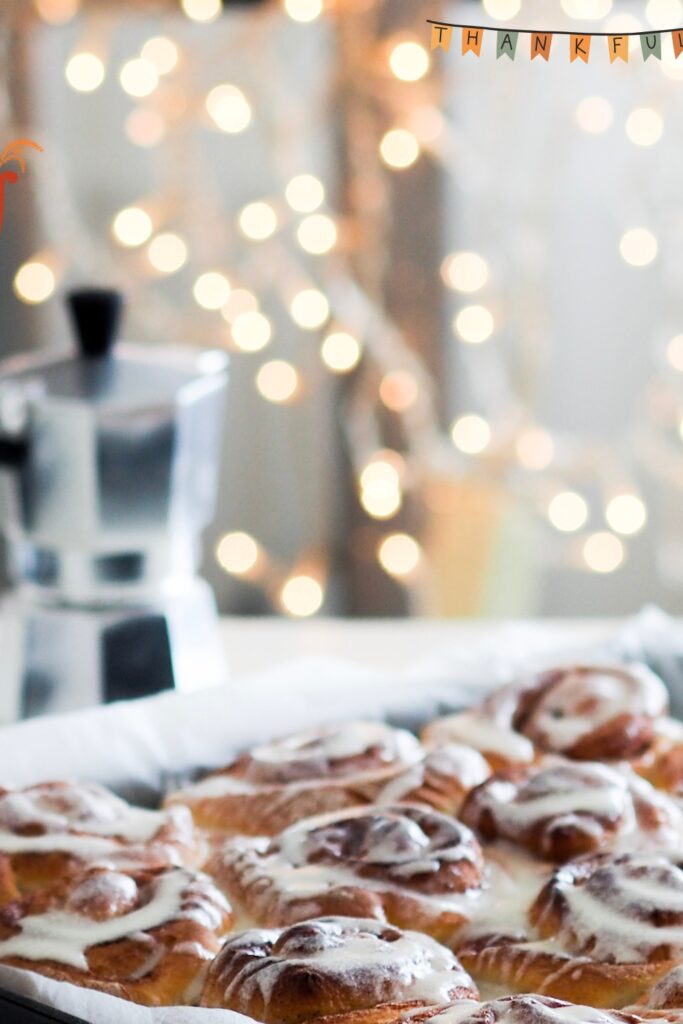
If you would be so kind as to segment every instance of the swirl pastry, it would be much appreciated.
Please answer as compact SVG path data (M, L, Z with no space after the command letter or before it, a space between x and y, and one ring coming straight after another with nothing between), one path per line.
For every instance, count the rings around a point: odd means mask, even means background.
M557 869L531 907L530 917L542 942L483 945L460 952L464 964L481 980L565 998L579 990L586 1001L598 1006L623 1006L638 1001L683 958L683 855L663 852L632 852L615 854L609 852L580 858Z
M423 758L424 752L416 738L406 731L375 722L353 722L293 736L253 749L225 768L169 796L166 804L184 804L189 806L197 824L211 830L248 835L273 835L303 817L372 802L388 781Z
M388 1024L410 1021L410 1024L423 1024L428 1021L432 1024L638 1024L639 1018L636 1014L597 1009L589 1006L579 1005L541 995L531 994L508 996L485 1002L464 999L447 1006L436 1006L412 1012L409 1016L394 1017ZM365 1020L363 1013L345 1015L344 1024L364 1024ZM341 1024L342 1017L328 1018L330 1023Z
M173 865L195 865L200 855L200 844L187 809L177 807L165 812L151 811L129 805L104 788L93 784L48 782L21 790L0 790L0 904L30 891L51 885L82 870L84 865L96 862L122 868L152 869Z
M196 1001L207 963L218 952L221 937L229 928L233 918L227 901L207 876L179 868L125 874L103 868L93 868L49 891L35 893L0 910L0 963L35 971L55 979L93 988L150 1006Z
M207 870L257 924L280 927L313 916L338 915L385 919L400 927L414 927L446 941L468 920L483 877L484 868L480 847L470 829L453 819L419 806L399 806L383 808L359 808L339 814L324 815L303 820L270 840L238 838L227 841L208 862Z
M443 813L452 814L458 813L467 794L491 775L491 769L483 756L477 750L458 744L451 743L440 746L429 752L423 759L388 782L375 799L375 804L414 803L425 804Z
M587 853L592 853L627 842L635 846L655 843L661 847L675 844L683 835L683 816L675 804L632 773L621 771L593 762L558 761L542 767L512 769L496 774L471 792L461 812L462 820L487 842L504 839L522 847L537 857L561 863Z
M454 999L478 997L476 987L452 953L425 935L402 931L385 923L353 918L327 917L300 923L281 930L250 930L229 939L210 967L200 1005L227 1008L268 1024L299 1024L321 1016L363 1011L363 1020L379 1024L423 1005L445 1003Z
M664 684L645 665L635 663L627 665L582 665L561 667L542 672L527 682L511 684L494 693L477 709L428 726L423 736L424 742L431 742L437 736L463 740L469 733L469 743L491 756L494 767L532 761L536 751L560 754L577 760L615 760L632 759L647 749L655 734L655 721L668 710L668 698ZM511 740L510 733L526 740L529 746Z

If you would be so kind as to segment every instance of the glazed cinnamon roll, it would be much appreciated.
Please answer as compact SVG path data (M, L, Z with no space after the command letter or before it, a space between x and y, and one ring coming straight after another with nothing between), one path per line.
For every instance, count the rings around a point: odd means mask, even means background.
M469 829L452 818L418 806L399 806L383 808L358 808L351 811L305 819L271 839L236 838L226 842L207 863L207 870L256 923L268 926L286 925L306 918L331 914L385 919L400 927L412 927L448 941L468 919L485 874L480 846Z
M530 919L541 942L482 945L461 952L463 962L480 980L508 985L517 990L534 990L564 999L579 990L586 1001L597 1006L622 1006L637 1002L683 958L683 854L661 852L613 853L582 857L557 869L530 909Z
M631 759L641 754L653 740L656 720L667 712L668 698L664 684L646 666L634 663L626 665L566 666L544 671L528 681L509 685L491 695L479 708L428 726L423 736L426 743L438 736L461 740L469 733L471 744L491 758L494 767L533 761L535 751L557 753L577 760L618 760Z
M208 877L182 868L170 868L155 872L122 873L101 868L92 868L50 890L36 893L0 909L0 964L24 968L60 980L96 989L149 1006L192 1003L198 999L207 964L219 950L221 936L230 928L232 917L230 906Z
M179 807L163 812L147 810L129 805L101 786L84 783L48 782L20 790L0 790L0 904L28 892L51 885L82 870L84 865L97 863L126 868L152 869L173 865L195 865L198 861L202 847L187 809Z
M198 825L219 832L249 835L273 835L303 817L372 802L388 781L422 759L424 752L416 738L406 731L375 722L354 722L296 735L253 749L222 770L211 774L201 781L167 797L167 805L184 804L189 806Z
M408 1015L401 1013L382 1024L424 1024L428 1021L432 1024L638 1024L639 1018L635 1013L603 1010L534 994L508 996L485 1002L464 999L447 1006L436 1006L412 1012ZM371 1024L371 1019L362 1012L322 1018L317 1024L357 1024Z
M376 804L414 803L425 804L443 813L457 815L467 794L490 776L491 770L487 762L479 752L463 745L451 743L440 746L429 752L423 759L388 782L375 799Z
M634 770L654 786L678 798L683 798L683 723L668 717L663 717L657 721L652 742L642 754L633 763Z
M487 842L503 839L522 847L537 857L561 863L581 855L628 843L635 847L648 845L673 846L683 837L683 816L675 803L626 769L621 771L593 762L575 762L558 760L541 767L512 769L497 774L472 791L461 810L462 820Z
M326 917L300 923L281 930L250 930L229 939L209 969L201 1003L203 1007L219 1007L236 1011L266 1024L299 1024L321 1016L361 1011L376 1024L428 1004L442 1004L457 998L477 998L477 988L452 953L428 937L372 920L337 917Z

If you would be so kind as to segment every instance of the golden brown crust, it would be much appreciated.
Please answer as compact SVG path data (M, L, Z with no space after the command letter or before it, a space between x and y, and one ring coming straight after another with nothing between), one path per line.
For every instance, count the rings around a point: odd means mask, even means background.
M398 805L385 808L360 808L342 815L327 815L302 821L269 841L237 839L227 841L208 862L207 870L256 923L269 926L287 924L310 917L341 914L387 920L400 927L420 929L447 942L468 919L468 896L483 882L483 861L478 842L466 826L426 808Z
M110 993L149 1006L181 1004L196 1000L206 967L220 947L220 938L230 927L233 918L228 903L207 877L178 867L155 872L138 872L126 875L104 869L89 869L77 877L0 908L0 964L31 970L51 978Z
M369 1020L377 1024L405 1008L462 998L477 998L477 989L452 953L425 936L373 921L332 917L307 921L282 930L251 930L228 940L210 967L200 1005L230 1009L270 1024L298 1024L316 1017L357 1011L370 1012Z

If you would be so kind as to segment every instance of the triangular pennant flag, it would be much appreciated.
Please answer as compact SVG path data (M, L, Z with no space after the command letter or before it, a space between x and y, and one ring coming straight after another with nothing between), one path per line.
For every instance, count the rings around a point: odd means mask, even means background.
M450 49L453 27L439 24L432 25L431 36L431 49L440 48L447 52Z
M678 58L683 50L683 31L679 30L674 30L672 33L672 37L674 53L675 58Z
M518 37L518 32L514 31L499 30L497 33L497 60L505 53L511 60L515 59Z
M654 56L656 59L661 60L661 33L652 33L650 34L644 34L640 36L641 46L644 62L651 56Z
M575 34L570 34L570 62L580 59L587 64L589 59L591 40L591 35Z
M531 58L532 60L538 56L540 56L547 61L549 60L551 46L553 37L553 33L541 33L533 32L531 35Z
M610 64L619 59L628 62L629 56L629 40L628 36L622 35L609 35L608 40L609 54Z
M482 29L475 29L462 27L462 56L469 52L473 53L478 57L480 56L481 48L484 34Z

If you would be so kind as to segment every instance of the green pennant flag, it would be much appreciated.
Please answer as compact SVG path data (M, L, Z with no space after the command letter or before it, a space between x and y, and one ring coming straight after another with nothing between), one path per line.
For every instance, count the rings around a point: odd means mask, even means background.
M511 60L515 59L518 37L518 31L511 31L499 30L497 33L497 60L505 53Z
M661 33L647 33L640 36L641 47L644 61L646 61L650 56L654 56L656 59L661 60Z

